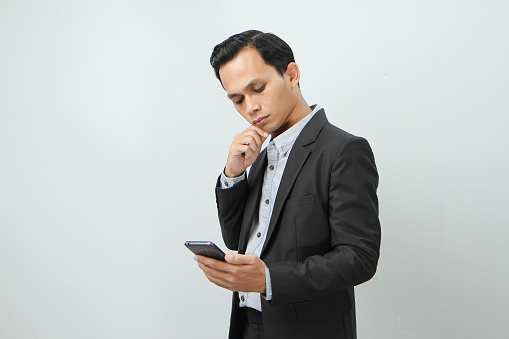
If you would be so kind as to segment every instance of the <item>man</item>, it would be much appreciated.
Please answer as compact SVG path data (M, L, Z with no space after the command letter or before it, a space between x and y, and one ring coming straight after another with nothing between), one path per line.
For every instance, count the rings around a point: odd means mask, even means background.
M251 125L233 138L224 170L217 182L216 199L223 238L228 249L238 250L238 254L227 254L224 262L201 256L194 256L210 282L234 291L229 338L275 338L279 339L314 338L356 338L355 308L353 287L370 279L375 273L379 255L380 231L377 196L378 176L373 155L367 140L352 135L330 124L323 109L316 105L310 107L303 98L299 85L300 73L291 49L285 42L273 34L256 31L247 31L231 37L215 47L211 57L211 63L219 80L236 109ZM262 144L270 134L271 139L266 149L261 151ZM248 176L245 171L251 166Z

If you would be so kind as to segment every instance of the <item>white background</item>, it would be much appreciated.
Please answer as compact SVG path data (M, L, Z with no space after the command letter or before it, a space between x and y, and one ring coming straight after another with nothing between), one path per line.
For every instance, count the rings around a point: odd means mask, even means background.
M0 339L160 338L226 338L231 294L208 282L183 244L186 240L214 240L224 249L216 216L213 187L225 161L232 136L248 126L233 109L208 63L213 46L233 34L252 28L276 33L292 46L302 73L301 88L307 101L324 107L331 122L348 131L368 138L374 150L380 176L379 199L383 235L379 271L371 281L357 288L358 338L507 338L509 235L508 167L509 49L509 4L506 0L366 1L115 1L28 1L0 0Z

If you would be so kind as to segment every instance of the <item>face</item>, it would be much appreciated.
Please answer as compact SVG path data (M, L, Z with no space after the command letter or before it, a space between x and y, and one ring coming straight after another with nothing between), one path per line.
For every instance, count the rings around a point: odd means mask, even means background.
M233 60L220 67L219 73L223 86L227 93L228 97L233 103L237 111L251 124L258 126L276 137L301 119L297 111L298 95L298 66L294 63L290 64L285 74L281 75L272 65L267 65L255 47L242 50Z

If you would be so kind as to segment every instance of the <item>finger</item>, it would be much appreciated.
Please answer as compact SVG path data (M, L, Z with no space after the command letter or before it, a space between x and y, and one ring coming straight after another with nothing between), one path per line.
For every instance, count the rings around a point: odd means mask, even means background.
M243 153L243 155L245 159L247 164L251 164L251 161L253 158L256 159L256 156L252 149L251 149L248 145L246 149ZM254 163L254 160L253 161Z
M261 149L259 146L254 143L250 143L246 145L247 147L245 154L245 155L250 157L253 155L258 155ZM248 159L247 157L246 159Z
M203 256L199 255L195 255L195 260L200 264L206 265L207 266L215 270L224 272L228 271L228 266L229 266L226 262Z
M246 146L248 146L257 156L259 152L260 153L263 143L261 139L260 139L258 135L256 140L256 138L247 137L238 140L238 144Z
M199 268L203 270L205 274L209 277L214 277L219 279L220 278L224 277L227 273L220 270L218 270L203 263L198 262L198 264Z
M232 147L233 149L232 155L241 155L248 158L245 159L249 159L252 155L253 156L254 151L252 149L250 145L236 145Z
M197 263L203 271L209 281L219 286L224 288L228 288L230 286L229 282L229 278L231 278L231 275L227 273L221 271L215 270L201 263Z
M263 144L263 142L261 138L256 132L252 131L249 132L251 133L240 136L236 139L234 141L235 144L249 145L254 147L260 149Z
M249 140L247 141L250 142L255 142L257 146L261 148L261 147L263 143L262 137L258 134L258 132L251 129L249 129L245 131L244 138Z
M268 132L264 132L267 134L260 135L258 130L255 130L251 128L247 130L246 129L246 133L249 133L250 136L251 134L256 141L258 146L261 148L264 142L267 138L269 136Z
M258 148L256 142L252 139L243 139L245 140L240 140L232 145L232 147L239 149L242 148L243 150L248 147L252 149L252 150L256 150Z
M245 130L249 130L250 129L256 131L263 139L264 141L269 135L269 133L261 128L254 125L252 125Z

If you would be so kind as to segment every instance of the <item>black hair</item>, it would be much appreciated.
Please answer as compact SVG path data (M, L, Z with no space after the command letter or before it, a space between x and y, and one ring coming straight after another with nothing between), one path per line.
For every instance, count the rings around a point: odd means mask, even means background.
M219 68L234 58L241 50L252 47L256 48L265 62L273 67L282 75L286 72L288 64L295 61L293 53L289 45L279 37L271 33L265 33L255 30L249 30L244 32L234 35L214 47L212 54L210 58L210 62L215 72L217 78L221 81L219 74Z

